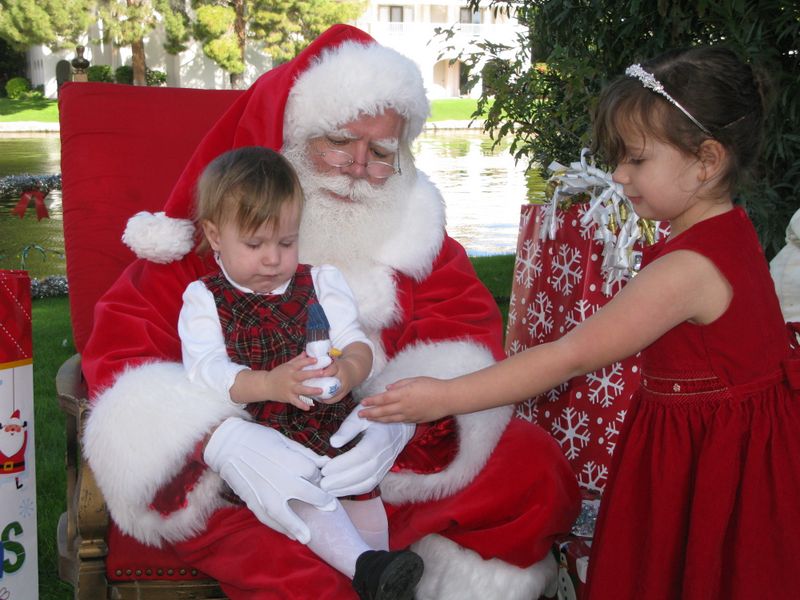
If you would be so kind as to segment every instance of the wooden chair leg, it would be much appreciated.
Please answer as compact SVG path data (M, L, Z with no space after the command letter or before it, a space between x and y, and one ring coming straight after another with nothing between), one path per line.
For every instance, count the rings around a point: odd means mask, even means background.
M81 456L80 443L88 404L86 390L81 378L79 354L65 361L59 370L56 381L59 404L66 416L67 447L66 451L67 511L60 516L58 527L59 577L73 586L75 600L225 600L217 582L210 580L153 580L109 582L106 576L106 559L109 550L105 541L109 523L106 505L91 469Z
M59 577L74 586L76 600L102 600L107 598L108 591L105 573L105 559L107 552L105 537L108 521L105 504L90 468L81 458L80 447L85 412L87 408L86 391L81 379L79 355L74 355L62 365L56 377L56 382L59 404L66 416L67 447L66 451L67 511L60 516L58 529Z

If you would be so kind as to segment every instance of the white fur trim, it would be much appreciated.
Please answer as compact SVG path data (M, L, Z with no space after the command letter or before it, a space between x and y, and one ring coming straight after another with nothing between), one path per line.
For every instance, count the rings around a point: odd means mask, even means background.
M491 599L514 600L536 600L557 579L557 564L552 554L548 552L544 558L527 569L523 569L497 559L484 560L476 552L459 546L447 538L432 533L410 547L423 558L425 565L423 577L417 587L415 597L419 600L484 600Z
M459 450L453 461L441 472L430 474L421 474L406 472L389 472L381 484L382 497L388 502L394 504L435 499L452 495L469 484L484 466L513 415L513 406L504 406L498 408L457 416L456 421L459 440ZM456 377L491 365L495 361L487 348L470 341L446 341L433 343L420 343L406 348L392 359L383 371L362 386L357 393L362 397L383 391L388 384L402 378L413 376L430 376L447 379Z
M325 50L308 69L299 76L292 88L288 97L284 121L284 141L301 142L334 130L338 127L355 119L361 114L376 115L391 107L407 119L406 138L411 141L419 135L429 114L429 105L420 71L415 63L393 49L379 45L348 41L337 47Z
M191 220L168 217L165 212L152 213L144 211L138 213L129 219L121 240L139 257L157 263L169 263L180 259L192 250L194 243L195 226Z
M445 202L438 188L433 184L425 173L418 171L416 181L409 197L403 200L407 208L397 222L392 224L395 234L387 238L376 254L377 260L390 266L394 269L411 277L418 281L425 279L431 272L434 261L440 250L444 239L446 220L446 209Z
M378 341L381 330L394 324L399 317L395 275L399 272L420 281L431 273L433 263L441 248L445 233L445 203L439 191L424 173L419 172L410 194L397 201L403 203L403 210L392 212L391 216L380 220L386 224L378 240L360 228L348 229L347 235L321 236L312 234L316 229L324 227L324 223L315 223L307 230L301 229L300 260L310 264L332 263L342 272L357 300L361 324L373 334L373 341ZM377 363L376 370L380 369L383 364Z
M775 288L780 304L784 320L788 322L795 322L800 321L800 247L792 244L788 244L777 253L770 263L770 271L775 284Z
M795 322L800 321L800 209L792 217L786 232L786 244L775 256L770 263L770 271L775 284L776 291L784 318L788 322Z
M87 419L83 448L112 516L122 531L147 544L160 545L162 541L174 541L190 537L203 528L207 517L222 504L218 492L222 480L210 470L205 473L190 494L187 507L165 517L149 507L157 490L172 479L181 469L198 441L216 425L229 416L246 416L245 410L230 403L226 398L188 380L180 363L157 362L143 365L123 372L111 387L103 391L95 398Z

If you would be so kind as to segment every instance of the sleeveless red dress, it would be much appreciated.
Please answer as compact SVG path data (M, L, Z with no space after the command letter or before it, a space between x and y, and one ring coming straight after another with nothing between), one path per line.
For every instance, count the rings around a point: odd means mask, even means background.
M713 323L703 326L683 322L642 352L642 382L627 416L600 511L590 559L586 598L593 599L756 599L796 597L800 571L800 392L800 361L793 352L763 252L748 217L739 207L703 222L652 249L648 261L681 248L695 251L710 259L733 287L733 298L727 311Z

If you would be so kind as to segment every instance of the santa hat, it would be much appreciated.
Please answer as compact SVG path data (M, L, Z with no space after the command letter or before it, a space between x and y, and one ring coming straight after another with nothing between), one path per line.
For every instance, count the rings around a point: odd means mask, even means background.
M200 143L170 195L163 212L137 214L129 220L122 240L138 257L159 263L168 263L182 258L194 248L196 227L193 222L195 185L205 167L215 158L227 150L245 146L264 146L279 151L284 142L297 142L330 131L362 114L376 115L391 107L406 119L405 138L410 141L420 133L429 113L429 107L420 71L412 61L392 49L381 46L362 30L346 25L335 25L326 31L294 59L265 73L226 111Z
M16 408L12 413L9 420L3 425L14 425L22 427L23 425L21 418L20 410Z

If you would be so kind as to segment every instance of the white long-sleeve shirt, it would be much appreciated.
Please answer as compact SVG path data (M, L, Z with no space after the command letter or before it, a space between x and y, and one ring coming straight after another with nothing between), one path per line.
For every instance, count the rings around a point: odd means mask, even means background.
M230 390L238 373L250 367L233 363L227 353L221 326L213 295L201 281L194 281L188 285L183 295L183 303L178 322L178 330L181 341L183 364L191 381L205 385L230 399ZM354 342L366 343L374 352L374 346L362 330L358 321L358 308L353 294L340 271L331 265L311 267L311 275L317 298L324 310L330 325L330 337L332 345L337 348L343 348ZM239 285L230 279L223 269L223 274L234 287L246 293L255 293L249 289ZM288 282L269 294L282 294L288 286Z

